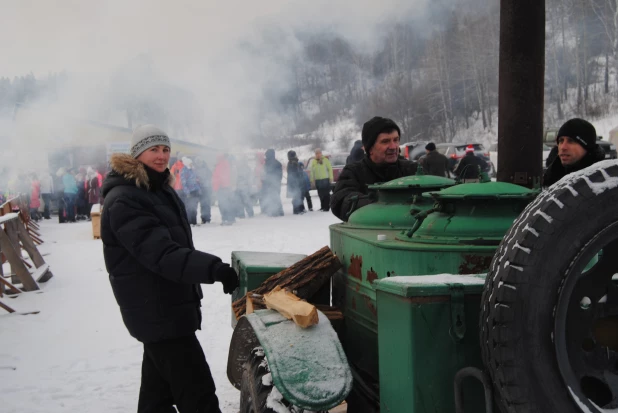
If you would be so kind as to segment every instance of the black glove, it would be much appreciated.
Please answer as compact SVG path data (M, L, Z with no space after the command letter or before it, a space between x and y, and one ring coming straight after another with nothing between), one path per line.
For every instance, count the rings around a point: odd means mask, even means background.
M222 266L217 269L214 275L215 280L221 282L223 285L223 289L225 294L232 294L235 289L239 287L239 280L236 271L227 264L222 264Z

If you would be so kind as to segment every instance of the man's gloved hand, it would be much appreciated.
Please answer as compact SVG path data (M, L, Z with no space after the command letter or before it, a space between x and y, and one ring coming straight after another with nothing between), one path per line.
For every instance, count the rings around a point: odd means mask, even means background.
M227 264L224 264L215 272L214 276L215 280L221 282L223 285L223 289L225 294L232 294L235 289L239 286L239 280L236 271Z

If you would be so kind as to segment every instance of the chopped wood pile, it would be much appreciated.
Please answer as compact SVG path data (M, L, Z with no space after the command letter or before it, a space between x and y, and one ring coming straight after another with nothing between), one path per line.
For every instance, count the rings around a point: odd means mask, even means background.
M308 315L304 313L307 309L300 300L310 301L313 296L329 279L342 266L337 256L326 246L298 262L265 280L260 286L232 304L233 311L237 319L246 313L250 313L255 310L267 308L267 295L278 290L283 290L276 296L276 303L272 308L282 313L295 314L299 320ZM339 318L342 314L331 307L326 307L324 310L329 312L334 318ZM294 298L285 294L287 290ZM315 317L317 323L317 312Z

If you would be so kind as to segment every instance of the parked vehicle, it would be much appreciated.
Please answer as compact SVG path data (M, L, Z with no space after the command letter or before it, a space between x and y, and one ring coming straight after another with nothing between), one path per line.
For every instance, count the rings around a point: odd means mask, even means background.
M416 141L414 142L410 142L400 145L400 154L405 158L412 161L417 160L425 154L425 147L430 141Z
M498 151L497 142L495 142L490 145L489 149L490 159L496 171L498 170ZM551 151L551 147L544 143L543 145L542 160L544 166Z
M470 143L466 144L454 143L438 143L436 146L436 150L444 155L448 158L449 162L450 171L453 172L461 159L465 156L466 148L471 145L473 146L475 155L484 159L488 164L489 168L488 173L490 177L494 177L496 172L495 165L491 162L489 150L488 152L483 145L479 143Z

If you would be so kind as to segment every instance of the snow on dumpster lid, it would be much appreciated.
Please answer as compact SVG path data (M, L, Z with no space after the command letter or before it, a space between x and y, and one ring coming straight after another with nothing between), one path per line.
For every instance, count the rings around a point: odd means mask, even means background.
M464 293L471 294L481 294L486 278L486 273L482 274L446 274L428 275L398 276L381 279L374 284L377 290L405 297L427 296L438 295L449 295L452 287L458 285L463 286Z

